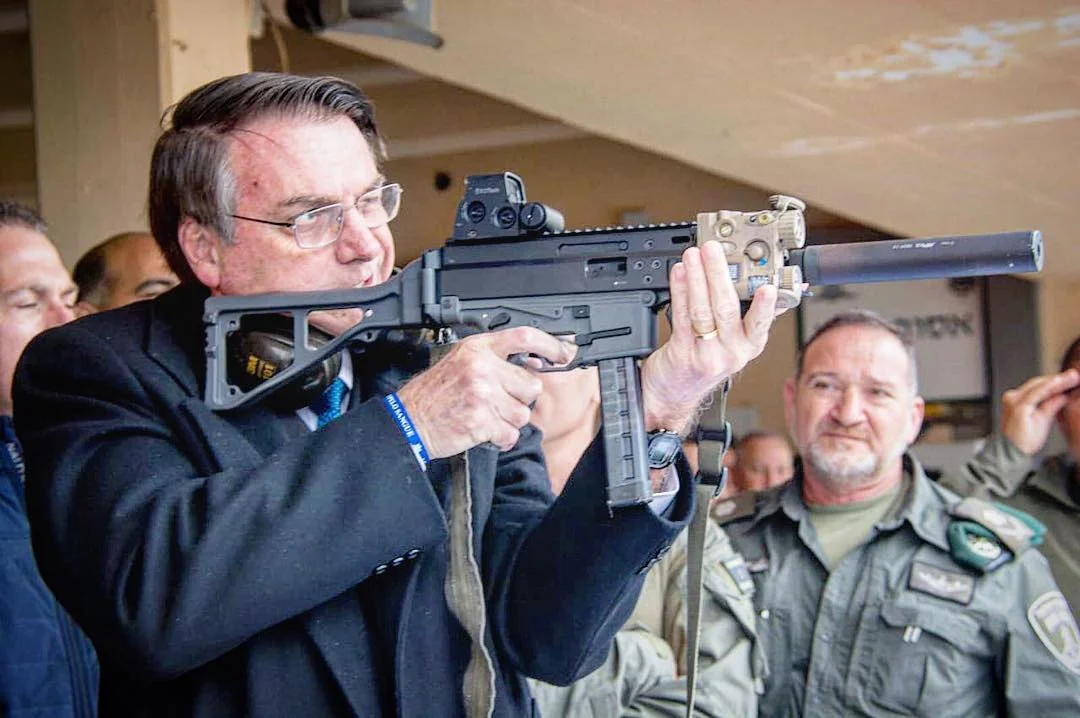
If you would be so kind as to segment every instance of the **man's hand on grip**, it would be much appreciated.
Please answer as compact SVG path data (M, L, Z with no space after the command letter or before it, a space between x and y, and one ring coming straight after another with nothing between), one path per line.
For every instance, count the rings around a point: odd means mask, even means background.
M432 459L452 456L485 442L490 442L503 450L511 449L518 441L521 428L529 422L532 404L542 391L542 383L531 370L507 361L510 356L521 354L540 356L556 366L572 361L577 347L533 327L518 327L470 336L457 343L442 360L404 385L398 394Z

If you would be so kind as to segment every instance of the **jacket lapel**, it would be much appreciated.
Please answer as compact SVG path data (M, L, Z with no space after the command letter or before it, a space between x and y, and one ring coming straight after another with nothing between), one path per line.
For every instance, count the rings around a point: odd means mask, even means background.
M146 352L178 385L180 393L176 414L175 430L181 435L179 441L201 454L191 456L199 471L210 474L229 468L257 467L272 452L290 440L306 434L308 430L293 411L278 411L261 403L228 412L214 412L203 402L206 362L204 351L203 305L209 293L204 287L183 285L155 300L149 308L151 315L145 340ZM377 683L375 672L377 656L370 655L372 642L367 640L355 641L355 636L368 630L355 592L348 592L308 612L301 620L323 656L326 664L357 715L373 715L378 709L379 695L370 691Z
M151 313L146 340L147 354L175 379L186 394L201 397L206 360L204 352L203 305L209 294L205 287L198 285L182 285L153 301L149 308Z

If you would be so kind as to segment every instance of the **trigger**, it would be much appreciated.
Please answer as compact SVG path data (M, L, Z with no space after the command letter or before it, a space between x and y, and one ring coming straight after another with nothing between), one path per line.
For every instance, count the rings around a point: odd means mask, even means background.
M499 311L492 316L487 324L487 330L493 330L510 323L511 317L509 313L505 311Z
M534 369L529 364L529 359L533 359L537 361L542 365L539 371L551 371L554 364L544 357L535 354L531 354L522 352L513 354L508 357L509 362L518 366L529 369Z

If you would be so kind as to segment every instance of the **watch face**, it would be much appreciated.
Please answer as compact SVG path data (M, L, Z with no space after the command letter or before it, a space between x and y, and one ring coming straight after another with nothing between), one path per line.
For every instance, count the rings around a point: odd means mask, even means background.
M653 469L666 468L674 462L681 448L681 437L676 433L668 431L663 431L650 434L648 448L649 466Z

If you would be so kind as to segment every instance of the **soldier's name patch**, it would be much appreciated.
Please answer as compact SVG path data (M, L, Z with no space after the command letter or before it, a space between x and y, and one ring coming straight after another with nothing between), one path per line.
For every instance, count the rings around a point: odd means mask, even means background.
M1028 608L1027 617L1038 638L1056 659L1074 673L1080 675L1080 631L1065 598L1060 591L1052 591L1041 594Z
M741 555L735 555L725 559L722 563L725 568L732 579L736 584L742 594L747 595L753 595L755 586L747 566Z
M911 571L908 584L909 589L918 591L964 605L970 603L974 594L975 581L973 577L965 573L947 570L921 561L914 561L911 566Z

